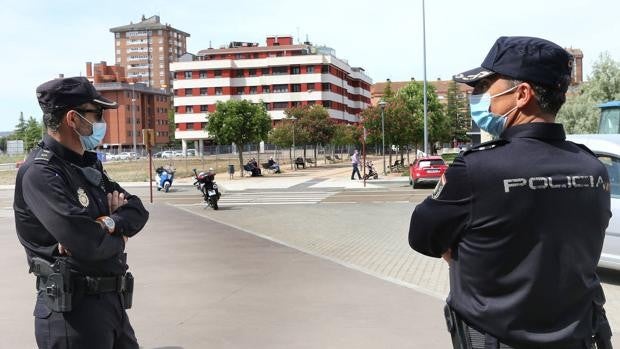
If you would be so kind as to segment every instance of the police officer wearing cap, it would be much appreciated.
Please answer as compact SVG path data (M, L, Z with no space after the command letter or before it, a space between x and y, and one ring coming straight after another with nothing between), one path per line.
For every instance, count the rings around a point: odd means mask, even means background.
M18 237L25 249L31 272L36 276L37 298L34 311L36 340L39 348L85 348L94 349L138 348L138 344L125 310L132 306L133 278L127 271L125 248L127 241L144 227L149 215L138 197L130 194L107 176L93 149L104 139L106 124L102 117L103 109L117 108L117 104L102 97L85 77L49 80L36 89L38 101L43 111L47 134L39 145L34 149L17 173L14 201L15 220Z
M547 40L529 37L499 37L480 67L455 76L454 80L474 87L470 102L472 120L497 139L481 144L459 155L448 169L431 196L416 206L411 218L408 243L414 250L432 257L443 257L449 262L450 290L445 313L455 348L549 348L556 349L610 348L611 332L603 310L605 299L596 270L610 216L609 177L604 167L587 147L566 141L563 126L555 122L555 116L564 102L570 79L572 57L561 47Z

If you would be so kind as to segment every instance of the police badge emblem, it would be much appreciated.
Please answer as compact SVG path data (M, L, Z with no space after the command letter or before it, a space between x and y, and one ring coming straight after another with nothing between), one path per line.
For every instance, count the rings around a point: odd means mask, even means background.
M78 200L82 206L86 208L87 207L89 206L89 199L86 193L85 193L84 189L80 188L77 191L78 196Z

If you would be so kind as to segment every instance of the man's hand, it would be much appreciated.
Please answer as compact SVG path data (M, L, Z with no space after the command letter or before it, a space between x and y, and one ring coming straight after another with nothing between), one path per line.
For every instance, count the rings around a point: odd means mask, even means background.
M128 202L125 198L124 193L120 193L117 191L112 192L114 193L108 193L107 195L109 210L110 214L114 212L120 207Z
M451 254L451 249L448 249L447 251L442 254L442 258L448 263L450 263L452 261Z
M58 250L60 255L62 255L71 256L71 252L59 243L58 246Z

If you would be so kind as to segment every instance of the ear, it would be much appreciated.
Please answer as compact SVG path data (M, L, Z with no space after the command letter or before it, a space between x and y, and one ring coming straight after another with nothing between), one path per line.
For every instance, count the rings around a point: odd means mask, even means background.
M517 96L517 102L516 106L519 108L522 108L529 104L530 102L531 101L535 99L533 89L530 84L525 82L526 83L521 83L517 88L516 94Z
M76 128L77 126L77 124L75 120L79 117L74 110L69 110L65 115L65 117L67 125L68 126L71 128Z

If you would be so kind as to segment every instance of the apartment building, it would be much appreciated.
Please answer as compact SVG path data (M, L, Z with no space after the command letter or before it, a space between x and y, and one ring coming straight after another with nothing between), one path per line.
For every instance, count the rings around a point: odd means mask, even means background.
M186 52L186 41L190 34L174 28L168 24L161 24L159 15L148 18L143 17L140 22L122 26L111 28L110 32L114 33L115 51L115 63L125 68L128 78L144 83L147 87L166 88L170 87L170 63L177 61L178 57Z
M142 139L142 129L154 129L157 145L169 144L170 136L168 116L171 106L171 95L164 89L148 87L145 83L141 83L126 77L124 67L118 65L109 66L104 62L94 64L86 62L86 77L91 81L96 89L105 97L118 103L118 109L109 109L104 111L104 119L107 124L107 131L101 146L107 151L114 153L125 151L132 151L135 142L137 152L143 150Z
M292 36L268 36L264 46L248 42L232 42L226 47L205 49L195 55L186 54L177 62L172 63L170 69L174 76L173 87L176 131L175 137L182 140L184 149L188 140L199 140L200 144L210 136L204 130L209 114L215 111L216 102L234 99L243 99L258 103L263 103L275 124L285 117L284 111L289 107L309 105L321 105L327 109L330 116L334 121L341 123L358 123L360 112L371 104L370 88L372 81L363 68L350 66L346 60L336 57L334 50L327 47L315 46L308 42L294 44Z

